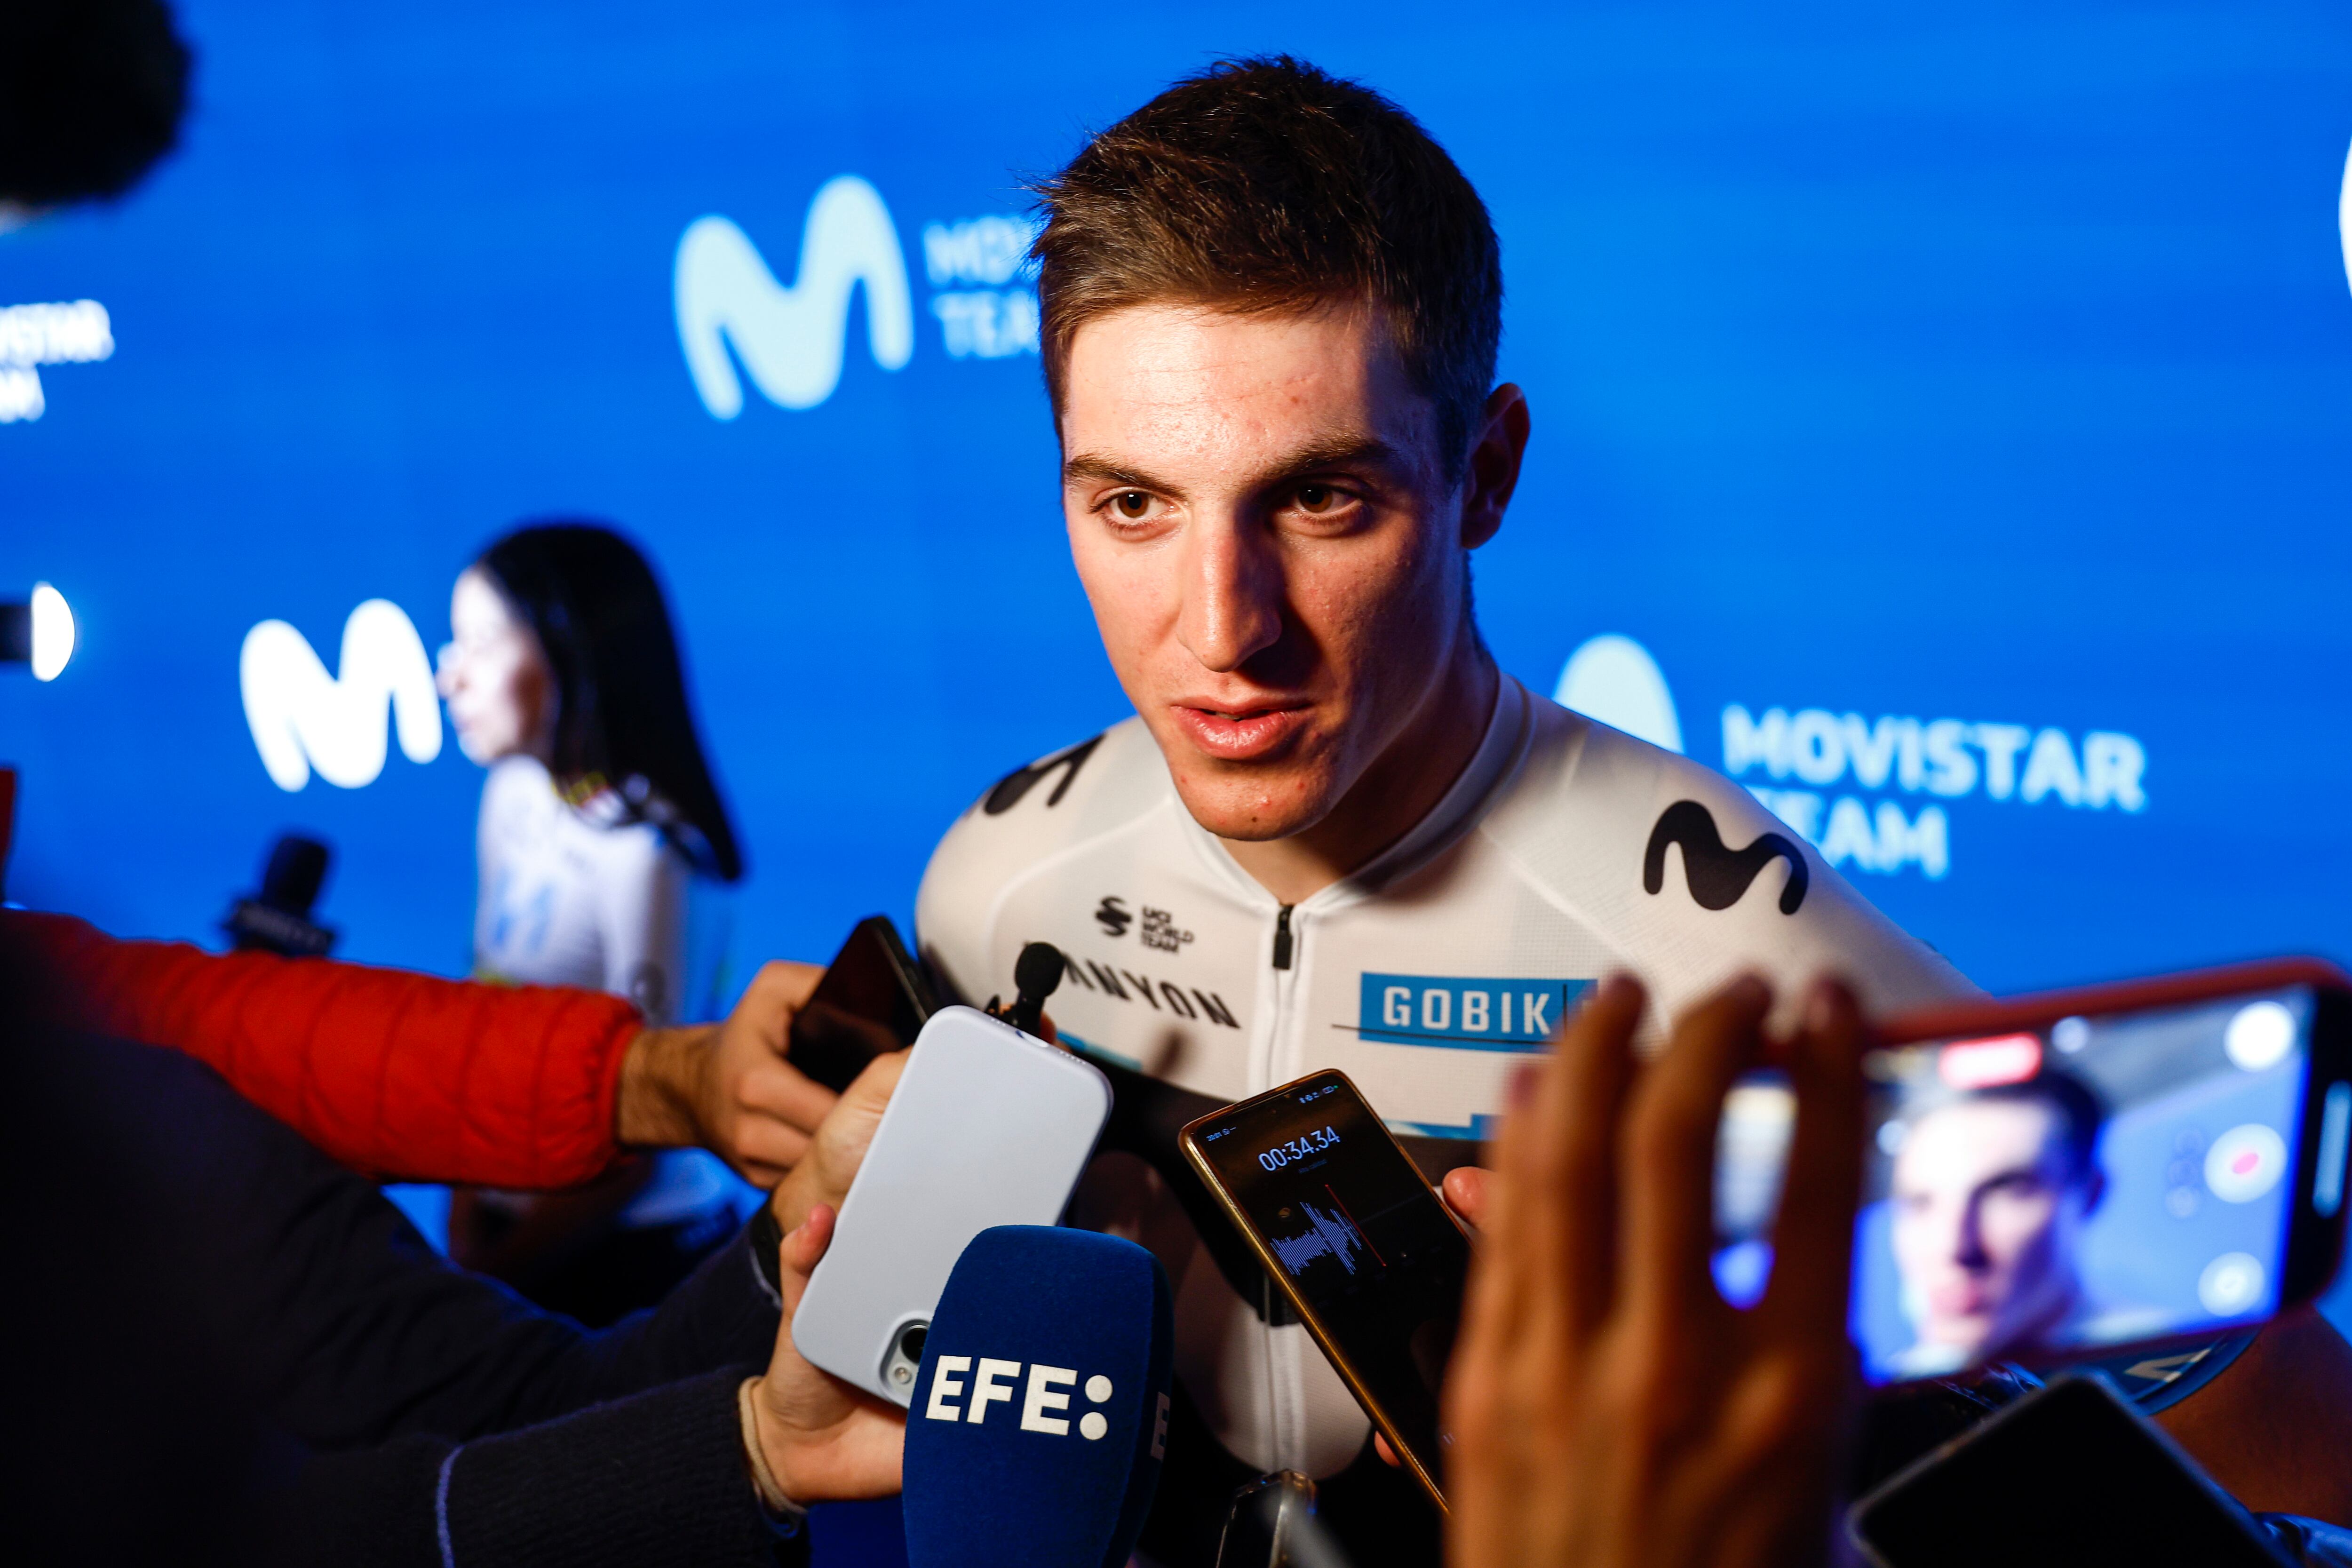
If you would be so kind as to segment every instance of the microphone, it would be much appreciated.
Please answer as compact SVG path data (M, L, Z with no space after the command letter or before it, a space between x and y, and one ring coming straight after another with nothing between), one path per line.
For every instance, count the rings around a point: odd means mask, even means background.
M1026 942L1016 958L1014 973L1017 998L1008 1006L1000 1006L1000 998L992 996L987 1013L1032 1037L1038 1035L1045 1002L1058 987L1066 973L1066 959L1057 947L1044 942Z
M266 951L290 957L323 956L332 947L338 932L310 919L330 863L331 850L323 842L295 835L285 835L274 844L267 862L260 891L254 897L237 900L222 923L236 951Z
M982 1232L961 1253L929 1326L905 1441L903 1509L909 1568L1123 1568L1143 1525L1164 1461L1171 1376L1172 1314L1168 1280L1151 1254L1129 1241L1089 1232L1044 1226L1002 1226Z

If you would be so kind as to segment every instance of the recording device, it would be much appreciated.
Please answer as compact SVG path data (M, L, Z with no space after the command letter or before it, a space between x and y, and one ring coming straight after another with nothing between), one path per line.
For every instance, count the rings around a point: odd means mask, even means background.
M1850 1324L1873 1384L1940 1377L1996 1359L2039 1366L2189 1346L2316 1296L2335 1275L2342 1253L2347 1135L2352 1135L2352 993L2336 969L2296 960L1923 1012L1889 1021L1865 1066L1873 1094L1864 1204L1857 1226ZM1769 1230L1794 1104L1783 1082L1759 1076L1729 1096L1718 1147L1715 1277L1726 1298L1742 1306L1760 1296L1769 1271Z
M236 900L221 923L236 952L263 951L289 957L322 956L332 949L338 931L310 919L332 858L325 843L292 833L277 839L268 856L258 893Z
M793 1324L793 1342L812 1364L903 1406L910 1401L934 1310L961 1255L981 1232L999 1226L1049 1226L1060 1218L1111 1107L1108 1082L1092 1065L971 1008L949 1005L924 1025L839 1214L833 1243L812 1277Z
M1443 1509L1438 1395L1452 1345L1469 1257L1467 1237L1417 1166L1343 1073L1327 1069L1186 1124L1179 1137L1182 1151L1401 1460Z
M2098 1376L2067 1376L2007 1406L1974 1430L1926 1457L1854 1505L1847 1522L1853 1540L1879 1568L1975 1568L1992 1562L2018 1568L2074 1568L2095 1563L2195 1563L2202 1568L2284 1568L2289 1562L2244 1509L2212 1482L2158 1426L2133 1410Z
M910 1046L940 1004L927 967L907 949L888 917L877 914L860 921L834 957L806 1004L795 1013L790 1028L787 1058L806 1076L837 1092L845 1089L876 1057Z
M1150 1508L1164 1459L1170 1405L1173 1330L1170 1288L1155 1258L1129 1241L1084 1231L1017 1225L983 1230L961 1253L941 1292L924 1347L905 1440L903 1508L909 1568L1124 1568Z
M1000 1006L997 999L992 997L987 1011L1027 1034L1039 1034L1045 1002L1058 988L1066 970L1066 959L1057 947L1043 942L1025 942L1017 957L1014 971L1016 999L1010 1006Z

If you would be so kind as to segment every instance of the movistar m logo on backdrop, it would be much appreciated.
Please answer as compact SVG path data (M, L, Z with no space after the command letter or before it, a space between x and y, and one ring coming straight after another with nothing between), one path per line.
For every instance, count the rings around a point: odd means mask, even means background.
M1389 1043L1482 1050L1528 1051L1542 1048L1591 980L1447 977L1368 973L1361 974L1358 1031L1364 1039Z
M767 399L789 410L814 407L830 396L841 378L852 291L862 285L866 294L868 349L876 363L888 372L905 367L914 350L914 318L906 264L890 214L876 188L860 177L844 174L829 181L815 194L803 226L796 277L789 286L779 282L749 237L724 216L705 216L689 226L678 244L673 277L677 327L688 368L704 405L717 419L734 419L744 404L737 360Z
M242 645L238 670L246 718L265 768L279 788L292 793L305 787L313 770L331 784L349 789L366 785L380 774L387 756L387 705L404 753L415 763L429 763L439 754L442 733L433 672L421 639L404 612L386 599L370 599L353 609L343 626L339 673L331 676L302 634L283 620L265 620L249 630Z

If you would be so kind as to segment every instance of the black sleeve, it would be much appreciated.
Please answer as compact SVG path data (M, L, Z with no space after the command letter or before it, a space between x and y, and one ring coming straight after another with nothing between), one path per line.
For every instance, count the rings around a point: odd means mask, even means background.
M571 1568L664 1568L669 1564L714 1568L799 1568L809 1560L804 1527L772 1523L758 1504L741 1447L736 1391L749 1366L705 1375L531 1426L460 1445L422 1436L404 1438L373 1451L313 1459L297 1482L268 1555L285 1563L334 1563L351 1568L503 1568L513 1564L561 1563Z
M739 1236L656 1307L595 1333L446 1262L375 1188L243 1100L206 1068L175 1053L108 1040L79 1044L103 1081L104 1105L143 1169L126 1173L160 1205L171 1242L156 1267L162 1285L200 1314L270 1421L312 1449L362 1448L419 1432L459 1441L527 1426L722 1366L767 1363L780 1326L780 1306Z

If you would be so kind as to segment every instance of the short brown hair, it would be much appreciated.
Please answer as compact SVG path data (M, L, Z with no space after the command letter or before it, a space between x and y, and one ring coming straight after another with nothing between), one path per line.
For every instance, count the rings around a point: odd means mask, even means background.
M1502 290L1498 247L1486 207L1454 163L1411 115L1378 92L1286 56L1222 62L1175 84L1091 141L1066 168L1036 187L1045 221L1032 250L1038 266L1044 369L1058 418L1067 357L1076 329L1097 315L1147 302L1191 302L1243 311L1300 310L1331 299L1368 299L1382 310L1413 384L1435 404L1449 477L1457 476L1496 372Z

